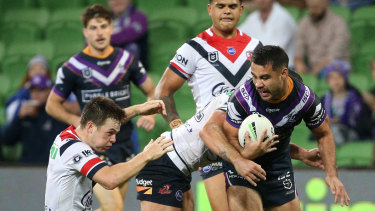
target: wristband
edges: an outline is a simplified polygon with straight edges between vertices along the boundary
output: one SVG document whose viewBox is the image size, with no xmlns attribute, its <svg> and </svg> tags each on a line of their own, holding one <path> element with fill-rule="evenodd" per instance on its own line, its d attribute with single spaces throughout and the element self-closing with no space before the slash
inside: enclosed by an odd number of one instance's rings
<svg viewBox="0 0 375 211">
<path fill-rule="evenodd" d="M 182 120 L 180 119 L 176 119 L 172 121 L 169 123 L 169 126 L 173 129 L 178 127 L 183 124 Z"/>
</svg>

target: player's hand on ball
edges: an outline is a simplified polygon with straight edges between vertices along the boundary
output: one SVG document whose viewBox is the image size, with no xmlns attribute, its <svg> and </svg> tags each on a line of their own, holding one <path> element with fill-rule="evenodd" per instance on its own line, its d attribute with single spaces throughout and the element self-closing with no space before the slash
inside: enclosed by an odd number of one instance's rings
<svg viewBox="0 0 375 211">
<path fill-rule="evenodd" d="M 167 148 L 173 144 L 173 141 L 170 139 L 165 139 L 165 137 L 163 136 L 161 136 L 154 141 L 153 139 L 146 145 L 143 151 L 143 152 L 147 153 L 148 159 L 149 161 L 154 160 L 159 158 L 166 153 L 175 150 L 171 147 L 172 148 Z"/>
<path fill-rule="evenodd" d="M 151 100 L 142 104 L 139 109 L 139 114 L 142 115 L 151 115 L 157 113 L 159 113 L 163 115 L 166 115 L 166 111 L 164 102 L 161 100 Z"/>
<path fill-rule="evenodd" d="M 267 132 L 265 129 L 259 137 L 257 141 L 251 141 L 248 132 L 245 133 L 245 144 L 243 150 L 241 151 L 241 155 L 246 158 L 251 160 L 263 155 L 263 154 L 271 152 L 277 150 L 276 146 L 275 148 L 274 146 L 280 142 L 277 140 L 274 140 L 279 136 L 277 135 L 272 136 L 265 140 L 264 139 Z"/>
</svg>

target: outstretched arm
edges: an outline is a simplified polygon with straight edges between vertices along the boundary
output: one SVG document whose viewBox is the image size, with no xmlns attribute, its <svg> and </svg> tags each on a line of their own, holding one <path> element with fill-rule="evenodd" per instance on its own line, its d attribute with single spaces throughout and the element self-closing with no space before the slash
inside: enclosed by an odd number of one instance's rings
<svg viewBox="0 0 375 211">
<path fill-rule="evenodd" d="M 126 117 L 123 121 L 124 122 L 126 122 L 138 115 L 150 115 L 154 114 L 159 113 L 163 115 L 166 115 L 165 105 L 164 105 L 163 101 L 159 100 L 152 100 L 144 103 L 131 106 L 124 109 L 123 109 L 125 113 Z"/>
<path fill-rule="evenodd" d="M 155 98 L 155 85 L 151 78 L 148 75 L 146 79 L 139 87 L 140 89 L 147 98 L 148 102 L 150 100 L 154 100 Z M 149 115 L 147 116 L 143 116 L 138 119 L 136 125 L 138 126 L 136 127 L 141 127 L 143 128 L 147 131 L 149 131 L 153 129 L 155 125 L 155 115 Z"/>
<path fill-rule="evenodd" d="M 317 138 L 318 142 L 318 147 L 323 161 L 326 174 L 326 181 L 331 190 L 332 193 L 335 194 L 335 204 L 339 199 L 341 205 L 349 205 L 350 199 L 346 191 L 345 187 L 339 179 L 338 176 L 336 164 L 336 155 L 334 139 L 333 135 L 330 128 L 329 120 L 328 115 L 323 123 L 318 127 L 312 130 L 312 131 Z"/>
</svg>

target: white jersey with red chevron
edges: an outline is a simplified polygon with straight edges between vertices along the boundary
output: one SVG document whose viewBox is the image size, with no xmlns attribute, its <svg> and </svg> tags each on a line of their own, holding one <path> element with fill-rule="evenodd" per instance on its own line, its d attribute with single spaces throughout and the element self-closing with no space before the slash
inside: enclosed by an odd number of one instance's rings
<svg viewBox="0 0 375 211">
<path fill-rule="evenodd" d="M 100 169 L 107 164 L 97 156 L 89 145 L 79 139 L 78 135 L 74 131 L 74 126 L 70 126 L 57 136 L 51 148 L 49 162 L 47 172 L 47 177 L 45 197 L 45 210 L 48 211 L 83 210 L 92 210 L 93 181 L 92 180 L 93 175 Z"/>
<path fill-rule="evenodd" d="M 188 41 L 178 49 L 175 56 L 170 62 L 169 68 L 177 74 L 187 80 L 188 84 L 192 91 L 195 102 L 198 110 L 205 106 L 211 99 L 219 94 L 232 91 L 247 80 L 251 78 L 251 72 L 250 70 L 252 54 L 256 48 L 262 46 L 259 40 L 252 38 L 238 30 L 236 37 L 229 39 L 223 38 L 217 35 L 209 28 L 193 39 Z"/>
</svg>

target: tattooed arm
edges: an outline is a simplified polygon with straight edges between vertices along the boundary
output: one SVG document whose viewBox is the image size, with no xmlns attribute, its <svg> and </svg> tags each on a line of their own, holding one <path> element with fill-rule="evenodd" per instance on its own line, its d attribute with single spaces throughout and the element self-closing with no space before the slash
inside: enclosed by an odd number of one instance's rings
<svg viewBox="0 0 375 211">
<path fill-rule="evenodd" d="M 167 121 L 171 128 L 175 128 L 183 124 L 183 123 L 179 116 L 177 111 L 175 102 L 173 98 L 173 94 L 182 86 L 185 81 L 186 80 L 179 76 L 169 68 L 167 68 L 167 69 L 160 80 L 156 88 L 155 93 L 155 98 L 158 99 L 163 100 L 164 104 L 165 104 L 166 108 L 167 115 L 165 117 L 166 121 Z"/>
<path fill-rule="evenodd" d="M 200 132 L 200 136 L 210 150 L 225 160 L 232 163 L 235 167 L 238 173 L 246 179 L 252 185 L 256 186 L 256 182 L 260 181 L 260 179 L 264 180 L 266 179 L 265 175 L 266 175 L 265 171 L 261 167 L 261 166 L 250 160 L 244 158 L 228 141 L 224 132 L 223 124 L 226 124 L 225 117 L 225 112 L 220 110 L 216 110 L 205 125 Z"/>
</svg>

